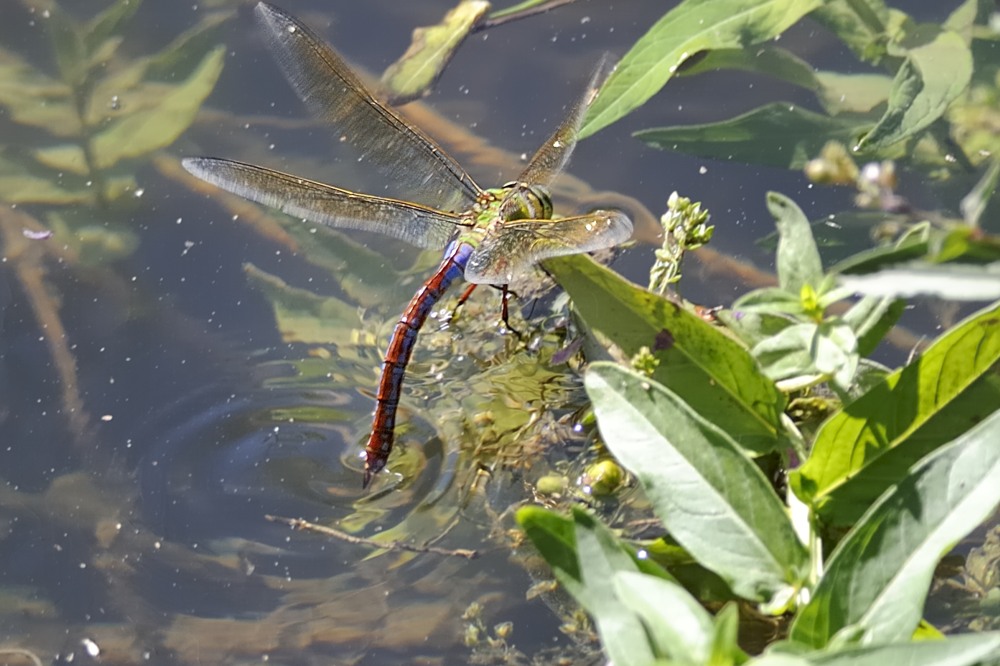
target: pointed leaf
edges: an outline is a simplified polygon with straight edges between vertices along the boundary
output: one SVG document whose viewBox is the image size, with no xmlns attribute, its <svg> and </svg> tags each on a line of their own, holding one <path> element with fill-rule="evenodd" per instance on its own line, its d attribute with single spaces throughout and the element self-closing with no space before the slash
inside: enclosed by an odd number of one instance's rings
<svg viewBox="0 0 1000 666">
<path fill-rule="evenodd" d="M 836 527 L 848 527 L 856 523 L 860 517 L 887 488 L 903 479 L 908 469 L 925 456 L 946 443 L 959 437 L 975 424 L 982 422 L 1000 405 L 1000 376 L 988 374 L 981 377 L 962 393 L 961 399 L 951 401 L 908 438 L 904 445 L 891 448 L 825 495 L 816 512 L 823 524 Z"/>
<path fill-rule="evenodd" d="M 725 48 L 739 48 L 772 39 L 799 20 L 803 16 L 822 4 L 820 0 L 697 0 L 685 0 L 660 19 L 625 55 L 589 110 L 579 138 L 587 136 L 614 122 L 642 104 L 659 91 L 685 60 L 702 51 Z"/>
<path fill-rule="evenodd" d="M 779 654 L 773 651 L 748 663 L 753 666 L 985 666 L 1000 650 L 1000 632 L 988 632 L 979 634 L 969 634 L 952 636 L 944 640 L 927 640 L 885 645 L 858 647 L 853 646 L 834 651 L 815 652 L 798 655 Z"/>
<path fill-rule="evenodd" d="M 490 3 L 485 0 L 464 0 L 449 11 L 439 24 L 414 29 L 411 45 L 403 55 L 384 72 L 381 83 L 389 95 L 388 100 L 395 105 L 401 105 L 426 95 L 434 85 L 458 48 L 490 9 Z"/>
<path fill-rule="evenodd" d="M 1000 177 L 1000 160 L 994 158 L 989 161 L 989 165 L 981 178 L 972 191 L 962 199 L 960 206 L 964 220 L 969 226 L 978 227 L 980 218 L 994 194 Z"/>
<path fill-rule="evenodd" d="M 93 53 L 107 40 L 119 34 L 124 25 L 129 21 L 141 4 L 141 0 L 116 0 L 112 5 L 88 21 L 83 28 L 83 39 L 85 47 L 88 53 Z"/>
<path fill-rule="evenodd" d="M 1000 359 L 1000 304 L 995 303 L 968 318 L 937 339 L 922 355 L 909 365 L 893 373 L 873 389 L 828 419 L 818 431 L 811 455 L 804 465 L 790 475 L 790 482 L 798 497 L 815 506 L 821 505 L 827 495 L 864 467 L 893 447 L 904 445 L 913 433 L 952 401 L 958 398 Z"/>
<path fill-rule="evenodd" d="M 875 297 L 906 298 L 918 296 L 933 297 L 957 301 L 984 301 L 1000 299 L 1000 262 L 983 265 L 961 264 L 933 264 L 922 262 L 913 263 L 862 275 L 843 275 L 838 278 L 839 284 L 857 293 Z"/>
<path fill-rule="evenodd" d="M 609 363 L 593 363 L 586 372 L 585 385 L 594 407 L 602 437 L 616 458 L 639 479 L 656 512 L 671 535 L 704 566 L 721 576 L 737 594 L 752 600 L 769 602 L 789 594 L 803 582 L 807 567 L 807 555 L 792 528 L 784 508 L 761 471 L 725 433 L 700 416 L 669 390 L 641 375 Z"/>
<path fill-rule="evenodd" d="M 807 218 L 794 201 L 777 192 L 768 192 L 767 197 L 768 210 L 774 218 L 779 236 L 776 261 L 780 287 L 792 294 L 799 294 L 806 285 L 818 290 L 823 277 L 823 270 L 818 249 L 812 234 L 812 228 Z"/>
<path fill-rule="evenodd" d="M 608 655 L 617 663 L 642 665 L 653 664 L 655 657 L 639 616 L 618 598 L 613 581 L 617 572 L 639 573 L 640 569 L 627 548 L 618 542 L 608 528 L 581 509 L 574 509 L 572 522 L 537 507 L 525 507 L 518 511 L 517 519 L 554 570 L 557 579 L 593 617 Z M 572 547 L 567 540 L 571 534 L 574 540 Z M 575 549 L 575 558 L 570 555 Z"/>
<path fill-rule="evenodd" d="M 657 647 L 657 653 L 679 663 L 688 664 L 699 664 L 706 663 L 710 654 L 713 631 L 712 617 L 687 590 L 674 582 L 643 574 L 624 571 L 614 574 L 613 584 L 618 597 L 641 618 L 651 639 Z"/>
<path fill-rule="evenodd" d="M 818 155 L 827 141 L 836 140 L 849 145 L 856 143 L 856 138 L 868 125 L 852 120 L 839 119 L 809 111 L 791 103 L 775 102 L 725 121 L 696 125 L 656 128 L 636 132 L 634 136 L 657 148 L 715 159 L 796 169 L 800 169 L 811 159 Z"/>
<path fill-rule="evenodd" d="M 777 445 L 784 397 L 766 377 L 762 376 L 754 359 L 743 346 L 699 317 L 671 302 L 634 285 L 587 257 L 575 256 L 546 261 L 546 268 L 573 299 L 575 310 L 589 327 L 605 335 L 629 356 L 635 355 L 644 347 L 652 349 L 660 363 L 654 374 L 654 378 L 678 393 L 697 411 L 723 429 L 739 437 L 740 445 L 759 452 L 771 451 Z"/>
<path fill-rule="evenodd" d="M 896 486 L 888 490 L 836 547 L 809 604 L 801 610 L 791 628 L 790 639 L 818 648 L 826 646 L 841 632 L 844 637 L 865 645 L 905 641 L 911 636 L 921 620 L 924 602 L 939 558 L 994 512 L 1000 500 L 1000 413 L 995 414 L 953 442 L 925 458 Z"/>
<path fill-rule="evenodd" d="M 884 148 L 914 135 L 927 127 L 942 116 L 950 103 L 966 90 L 971 80 L 973 65 L 971 50 L 960 35 L 949 31 L 940 31 L 926 43 L 908 50 L 907 58 L 896 74 L 890 94 L 888 108 L 876 126 L 858 142 L 859 147 L 876 150 Z"/>
</svg>

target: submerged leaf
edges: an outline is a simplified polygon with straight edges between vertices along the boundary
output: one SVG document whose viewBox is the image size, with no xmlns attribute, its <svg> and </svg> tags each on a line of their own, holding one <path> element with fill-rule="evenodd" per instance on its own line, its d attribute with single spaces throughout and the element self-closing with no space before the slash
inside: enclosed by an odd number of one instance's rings
<svg viewBox="0 0 1000 666">
<path fill-rule="evenodd" d="M 80 123 L 72 104 L 70 87 L 64 83 L 55 80 L 33 67 L 16 54 L 0 48 L 0 104 L 12 120 L 19 124 L 41 128 L 58 137 L 77 137 L 80 132 Z"/>
<path fill-rule="evenodd" d="M 263 293 L 273 308 L 277 325 L 285 342 L 301 342 L 313 344 L 324 344 L 342 341 L 348 338 L 350 332 L 360 327 L 360 320 L 356 308 L 333 297 L 322 297 L 303 289 L 292 287 L 276 276 L 271 275 L 248 263 L 243 267 L 252 284 Z"/>
<path fill-rule="evenodd" d="M 224 64 L 225 48 L 220 46 L 209 53 L 195 72 L 183 83 L 176 85 L 147 83 L 135 91 L 133 101 L 128 113 L 94 136 L 92 144 L 96 168 L 106 169 L 125 159 L 139 157 L 169 145 L 190 125 L 202 103 L 212 91 Z M 37 159 L 50 167 L 80 174 L 87 173 L 89 169 L 80 146 L 65 145 L 36 151 Z"/>
</svg>

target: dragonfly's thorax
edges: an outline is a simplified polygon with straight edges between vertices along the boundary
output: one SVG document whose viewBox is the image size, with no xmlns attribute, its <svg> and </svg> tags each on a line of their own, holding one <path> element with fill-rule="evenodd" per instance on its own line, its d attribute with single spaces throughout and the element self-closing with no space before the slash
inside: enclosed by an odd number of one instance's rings
<svg viewBox="0 0 1000 666">
<path fill-rule="evenodd" d="M 553 212 L 551 198 L 547 191 L 543 187 L 519 182 L 510 182 L 497 191 L 500 202 L 499 216 L 504 220 L 533 219 L 551 219 Z"/>
</svg>

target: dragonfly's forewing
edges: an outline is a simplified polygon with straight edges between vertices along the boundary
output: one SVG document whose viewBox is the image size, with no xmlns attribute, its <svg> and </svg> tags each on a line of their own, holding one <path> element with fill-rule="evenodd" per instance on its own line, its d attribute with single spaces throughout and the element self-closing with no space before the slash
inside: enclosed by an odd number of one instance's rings
<svg viewBox="0 0 1000 666">
<path fill-rule="evenodd" d="M 615 60 L 606 53 L 596 68 L 584 93 L 571 108 L 562 123 L 542 146 L 536 152 L 525 169 L 518 178 L 518 182 L 530 185 L 548 186 L 567 164 L 577 141 L 577 136 L 587 110 L 595 98 L 602 84 L 614 69 Z"/>
<path fill-rule="evenodd" d="M 374 97 L 338 54 L 294 18 L 275 7 L 262 2 L 255 8 L 258 23 L 272 53 L 296 93 L 318 118 L 328 121 L 336 130 L 340 141 L 351 146 L 362 161 L 372 164 L 401 189 L 399 194 L 444 211 L 459 212 L 468 208 L 474 203 L 480 190 L 467 173 L 435 143 Z"/>
<path fill-rule="evenodd" d="M 632 234 L 633 226 L 628 217 L 620 211 L 597 210 L 589 214 L 552 220 L 515 220 L 506 222 L 495 235 L 488 235 L 471 255 L 465 269 L 465 279 L 472 283 L 501 285 L 511 283 L 515 277 L 525 274 L 532 265 L 549 258 L 599 250 L 613 247 L 627 240 Z"/>
<path fill-rule="evenodd" d="M 377 232 L 426 248 L 443 248 L 455 231 L 460 218 L 412 203 L 360 194 L 265 168 L 230 160 L 211 158 L 188 158 L 183 160 L 184 168 L 197 177 L 242 197 L 282 211 L 292 216 L 335 227 Z"/>
</svg>

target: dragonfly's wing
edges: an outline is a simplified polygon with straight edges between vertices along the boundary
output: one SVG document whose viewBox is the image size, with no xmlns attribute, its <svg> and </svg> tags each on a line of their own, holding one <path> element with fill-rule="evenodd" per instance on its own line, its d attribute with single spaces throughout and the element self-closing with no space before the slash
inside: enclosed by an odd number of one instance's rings
<svg viewBox="0 0 1000 666">
<path fill-rule="evenodd" d="M 335 129 L 341 142 L 351 146 L 361 161 L 371 163 L 392 182 L 400 184 L 401 194 L 440 210 L 458 212 L 469 208 L 481 190 L 463 169 L 429 138 L 375 98 L 338 54 L 298 21 L 276 7 L 260 2 L 254 10 L 266 42 L 291 86 L 315 116 L 330 123 Z"/>
<path fill-rule="evenodd" d="M 579 130 L 587 110 L 596 97 L 601 85 L 614 68 L 615 62 L 609 54 L 605 54 L 596 68 L 584 93 L 570 110 L 562 123 L 534 155 L 526 168 L 521 174 L 518 181 L 530 185 L 548 186 L 562 170 L 568 162 L 576 143 Z"/>
<path fill-rule="evenodd" d="M 242 197 L 276 209 L 295 217 L 334 227 L 365 230 L 385 234 L 424 248 L 443 248 L 452 236 L 461 220 L 459 217 L 407 202 L 361 194 L 276 171 L 235 161 L 212 158 L 187 158 L 182 162 L 185 169 L 199 178 Z"/>
<path fill-rule="evenodd" d="M 516 220 L 505 223 L 495 235 L 488 235 L 471 255 L 465 268 L 464 276 L 469 282 L 484 284 L 508 284 L 516 277 L 524 274 L 531 265 L 548 258 L 594 251 L 612 247 L 625 241 L 632 235 L 633 226 L 628 217 L 619 211 L 598 210 L 589 214 L 552 220 Z"/>
</svg>

